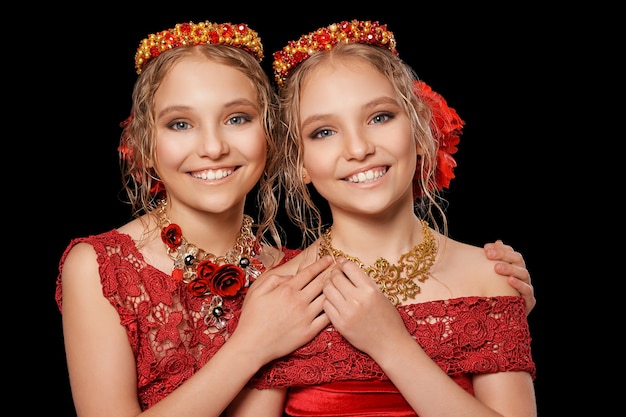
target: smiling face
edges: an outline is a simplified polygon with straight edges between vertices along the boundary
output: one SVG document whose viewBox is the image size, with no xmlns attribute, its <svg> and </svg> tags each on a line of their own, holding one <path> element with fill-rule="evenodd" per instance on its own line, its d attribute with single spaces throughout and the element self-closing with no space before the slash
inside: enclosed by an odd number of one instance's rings
<svg viewBox="0 0 626 417">
<path fill-rule="evenodd" d="M 186 57 L 175 64 L 164 78 L 154 96 L 155 136 L 156 140 L 154 168 L 165 186 L 169 201 L 179 200 L 186 204 L 206 211 L 221 212 L 233 209 L 241 211 L 245 202 L 245 197 L 258 181 L 265 167 L 267 147 L 256 90 L 251 80 L 240 71 L 226 65 L 217 63 L 199 55 Z"/>
<path fill-rule="evenodd" d="M 307 176 L 321 195 L 328 200 L 334 216 L 344 211 L 354 214 L 363 213 L 377 214 L 409 205 L 412 209 L 412 181 L 416 167 L 417 148 L 409 119 L 397 98 L 397 94 L 388 79 L 371 65 L 356 57 L 344 57 L 340 60 L 327 60 L 320 63 L 307 74 L 301 90 L 299 119 L 304 166 Z"/>
</svg>

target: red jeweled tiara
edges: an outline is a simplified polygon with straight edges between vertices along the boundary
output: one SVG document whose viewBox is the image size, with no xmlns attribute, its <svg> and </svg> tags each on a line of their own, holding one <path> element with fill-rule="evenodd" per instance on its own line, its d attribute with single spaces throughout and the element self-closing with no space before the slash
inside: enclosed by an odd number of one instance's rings
<svg viewBox="0 0 626 417">
<path fill-rule="evenodd" d="M 158 56 L 163 52 L 180 46 L 210 44 L 221 44 L 240 48 L 250 53 L 260 62 L 263 57 L 263 47 L 257 32 L 249 28 L 246 24 L 216 23 L 207 21 L 198 23 L 179 23 L 173 28 L 152 34 L 141 41 L 135 56 L 135 68 L 139 75 L 149 60 Z"/>
</svg>

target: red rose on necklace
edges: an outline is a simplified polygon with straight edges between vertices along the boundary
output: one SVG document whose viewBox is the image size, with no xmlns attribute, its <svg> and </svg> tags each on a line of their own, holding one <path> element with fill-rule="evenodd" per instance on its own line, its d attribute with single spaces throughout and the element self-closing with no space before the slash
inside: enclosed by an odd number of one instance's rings
<svg viewBox="0 0 626 417">
<path fill-rule="evenodd" d="M 209 260 L 204 260 L 197 264 L 196 273 L 197 277 L 188 283 L 188 288 L 191 293 L 195 296 L 202 296 L 206 294 L 210 291 L 210 285 L 214 275 L 219 266 Z"/>
<path fill-rule="evenodd" d="M 205 278 L 200 278 L 192 280 L 188 284 L 188 288 L 192 295 L 199 297 L 204 295 L 209 290 L 210 286 L 210 280 Z"/>
<path fill-rule="evenodd" d="M 209 293 L 224 297 L 231 297 L 236 295 L 244 288 L 246 279 L 244 271 L 241 268 L 231 264 L 217 265 L 209 260 L 203 260 L 198 265 L 196 270 L 197 278 L 188 283 L 188 290 L 195 296 L 201 296 Z"/>
<path fill-rule="evenodd" d="M 169 249 L 174 250 L 178 249 L 182 242 L 182 230 L 179 225 L 171 223 L 167 226 L 163 227 L 161 231 L 161 238 L 163 242 L 167 245 Z"/>
<path fill-rule="evenodd" d="M 230 264 L 224 264 L 218 268 L 210 283 L 210 290 L 212 294 L 228 297 L 237 295 L 244 287 L 245 283 L 245 273 L 241 268 Z"/>
<path fill-rule="evenodd" d="M 209 260 L 204 260 L 199 262 L 197 266 L 196 273 L 198 278 L 207 279 L 208 281 L 212 280 L 215 273 L 218 268 L 216 264 Z"/>
</svg>

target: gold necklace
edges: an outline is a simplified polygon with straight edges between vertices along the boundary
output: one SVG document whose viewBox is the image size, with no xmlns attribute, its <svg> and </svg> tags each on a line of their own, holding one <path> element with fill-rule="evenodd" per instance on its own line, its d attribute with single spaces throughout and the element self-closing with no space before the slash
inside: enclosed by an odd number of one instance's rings
<svg viewBox="0 0 626 417">
<path fill-rule="evenodd" d="M 322 236 L 318 252 L 320 257 L 330 253 L 334 257 L 343 257 L 358 264 L 370 278 L 374 280 L 382 291 L 395 306 L 400 304 L 400 295 L 405 302 L 409 298 L 414 299 L 421 289 L 416 280 L 423 282 L 428 278 L 429 271 L 434 262 L 438 247 L 432 232 L 426 221 L 421 220 L 424 239 L 421 243 L 413 247 L 409 252 L 402 254 L 396 264 L 391 264 L 384 258 L 378 258 L 374 264 L 367 267 L 356 257 L 348 255 L 342 251 L 332 247 L 332 227 L 328 228 Z"/>
<path fill-rule="evenodd" d="M 224 308 L 223 297 L 232 297 L 246 292 L 252 281 L 261 274 L 262 263 L 254 257 L 260 253 L 261 248 L 252 230 L 253 219 L 244 213 L 240 232 L 233 247 L 223 256 L 218 256 L 208 252 L 187 241 L 182 234 L 182 230 L 179 225 L 171 222 L 166 213 L 167 200 L 162 198 L 158 212 L 158 218 L 161 229 L 161 238 L 165 245 L 168 256 L 174 261 L 172 273 L 173 278 L 186 284 L 190 292 L 196 297 L 211 296 L 209 302 L 202 305 L 201 311 L 208 326 L 213 326 L 220 330 L 225 327 L 227 320 L 232 317 L 232 312 Z"/>
</svg>

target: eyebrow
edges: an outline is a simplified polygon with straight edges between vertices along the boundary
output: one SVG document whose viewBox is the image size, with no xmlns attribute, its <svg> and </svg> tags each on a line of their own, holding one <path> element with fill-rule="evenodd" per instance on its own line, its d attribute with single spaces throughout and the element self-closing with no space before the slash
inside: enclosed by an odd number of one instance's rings
<svg viewBox="0 0 626 417">
<path fill-rule="evenodd" d="M 223 108 L 229 108 L 238 106 L 242 105 L 249 106 L 256 108 L 258 108 L 258 104 L 248 99 L 244 98 L 238 98 L 224 104 Z M 158 118 L 162 117 L 165 115 L 172 112 L 179 111 L 187 111 L 191 109 L 191 106 L 181 105 L 173 105 L 164 108 L 155 116 Z"/>
</svg>

